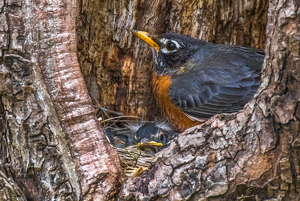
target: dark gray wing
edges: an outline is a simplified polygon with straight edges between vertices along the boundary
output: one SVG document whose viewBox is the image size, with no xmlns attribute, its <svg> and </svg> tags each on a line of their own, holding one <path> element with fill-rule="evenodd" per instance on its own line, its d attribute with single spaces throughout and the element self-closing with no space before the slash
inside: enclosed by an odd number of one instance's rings
<svg viewBox="0 0 300 201">
<path fill-rule="evenodd" d="M 258 89 L 260 82 L 260 73 L 263 60 L 263 55 L 251 55 L 251 57 L 245 55 L 242 51 L 250 51 L 246 48 L 237 47 L 241 53 L 228 51 L 223 51 L 216 57 L 207 57 L 205 61 L 200 61 L 194 58 L 193 65 L 196 65 L 191 73 L 182 74 L 172 77 L 172 83 L 168 90 L 169 97 L 172 102 L 179 107 L 186 113 L 192 116 L 206 119 L 216 114 L 223 113 L 231 113 L 240 110 L 251 99 Z M 255 54 L 251 48 L 250 52 Z M 249 58 L 253 59 L 252 62 Z"/>
</svg>

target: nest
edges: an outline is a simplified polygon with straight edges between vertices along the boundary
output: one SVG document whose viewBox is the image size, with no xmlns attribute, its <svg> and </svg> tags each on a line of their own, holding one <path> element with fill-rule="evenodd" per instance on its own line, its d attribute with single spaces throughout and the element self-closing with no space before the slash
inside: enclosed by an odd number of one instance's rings
<svg viewBox="0 0 300 201">
<path fill-rule="evenodd" d="M 154 158 L 154 155 L 149 154 L 149 153 L 142 150 L 136 145 L 131 145 L 133 146 L 128 146 L 124 148 L 119 148 L 114 146 L 114 148 L 118 153 L 122 169 L 123 169 L 123 179 L 126 180 L 131 177 L 135 177 L 141 174 L 146 170 L 148 170 L 149 165 L 150 165 Z M 138 125 L 140 126 L 147 122 L 155 122 L 153 121 L 142 121 L 139 117 L 135 116 L 127 116 L 119 112 L 113 111 L 106 108 L 102 107 L 98 101 L 90 94 L 95 103 L 94 107 L 96 111 L 96 115 L 100 123 L 105 130 L 109 129 L 109 130 L 118 132 L 125 134 L 129 136 L 132 135 L 132 130 L 133 125 Z"/>
<path fill-rule="evenodd" d="M 135 145 L 124 148 L 113 148 L 118 152 L 119 156 L 121 165 L 123 170 L 123 174 L 124 180 L 126 180 L 131 177 L 135 177 L 140 175 L 141 174 L 146 170 L 148 170 L 149 165 L 150 165 L 154 158 L 154 155 L 148 154 L 145 152 L 141 150 L 137 149 L 136 145 Z M 136 158 L 137 160 L 134 159 Z"/>
</svg>

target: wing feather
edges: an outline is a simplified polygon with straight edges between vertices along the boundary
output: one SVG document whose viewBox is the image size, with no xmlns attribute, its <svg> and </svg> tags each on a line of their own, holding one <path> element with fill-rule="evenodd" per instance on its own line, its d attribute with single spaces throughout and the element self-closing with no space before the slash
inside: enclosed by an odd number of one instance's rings
<svg viewBox="0 0 300 201">
<path fill-rule="evenodd" d="M 182 109 L 186 113 L 194 117 L 207 119 L 216 114 L 223 113 L 230 113 L 235 112 L 243 108 L 244 105 L 251 99 L 258 89 L 260 72 L 256 71 L 248 72 L 244 72 L 244 77 L 240 75 L 240 80 L 233 79 L 233 82 L 228 81 L 226 84 L 219 75 L 227 77 L 231 75 L 224 75 L 224 72 L 220 73 L 216 72 L 218 70 L 211 70 L 209 71 L 201 70 L 195 73 L 177 76 L 173 81 L 168 91 L 169 95 L 171 101 Z M 201 74 L 201 76 L 197 75 Z"/>
<path fill-rule="evenodd" d="M 252 99 L 258 88 L 260 83 L 261 70 L 264 57 L 264 51 L 244 47 L 207 43 L 203 43 L 199 50 L 188 59 L 184 65 L 186 72 L 183 74 L 172 76 L 172 83 L 168 90 L 168 94 L 171 101 L 179 107 L 186 113 L 197 118 L 208 118 L 219 113 L 231 113 L 242 109 L 247 102 Z"/>
</svg>

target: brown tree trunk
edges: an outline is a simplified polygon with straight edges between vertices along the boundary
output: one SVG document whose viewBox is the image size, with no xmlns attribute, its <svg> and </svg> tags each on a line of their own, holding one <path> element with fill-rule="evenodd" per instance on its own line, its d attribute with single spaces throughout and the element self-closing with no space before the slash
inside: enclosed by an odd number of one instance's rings
<svg viewBox="0 0 300 201">
<path fill-rule="evenodd" d="M 211 1 L 205 0 L 193 1 L 189 0 L 167 1 L 160 0 L 142 1 L 131 0 L 99 1 L 40 1 L 0 0 L 0 184 L 0 200 L 141 200 L 269 200 L 273 199 L 298 200 L 300 189 L 299 151 L 300 147 L 299 129 L 300 109 L 299 103 L 300 97 L 300 58 L 299 54 L 300 40 L 300 4 L 296 1 L 288 0 L 282 1 L 274 0 L 268 5 L 267 1 Z M 265 48 L 266 56 L 263 72 L 263 80 L 257 96 L 239 113 L 215 116 L 204 125 L 189 129 L 174 140 L 168 148 L 157 154 L 155 160 L 149 170 L 139 177 L 129 180 L 119 189 L 121 181 L 120 167 L 118 157 L 107 142 L 101 129 L 98 125 L 84 81 L 90 94 L 98 100 L 103 107 L 128 114 L 137 114 L 144 118 L 158 114 L 152 110 L 156 107 L 150 87 L 152 60 L 150 50 L 147 46 L 131 34 L 130 29 L 145 30 L 155 34 L 167 32 L 174 32 L 188 35 L 212 42 L 235 44 L 257 48 Z M 77 28 L 77 41 L 74 35 Z"/>
<path fill-rule="evenodd" d="M 108 142 L 102 130 L 99 125 L 77 61 L 77 46 L 75 34 L 75 4 L 71 1 L 6 1 L 0 0 L 0 37 L 1 57 L 0 64 L 0 124 L 1 132 L 0 145 L 1 149 L 0 158 L 0 200 L 62 200 L 109 200 L 115 193 L 121 182 L 121 171 L 118 156 Z"/>
</svg>

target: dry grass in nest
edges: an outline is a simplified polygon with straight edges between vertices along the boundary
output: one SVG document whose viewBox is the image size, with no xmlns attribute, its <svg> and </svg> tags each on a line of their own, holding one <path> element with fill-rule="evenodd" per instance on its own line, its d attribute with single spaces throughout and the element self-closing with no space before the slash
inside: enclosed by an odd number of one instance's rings
<svg viewBox="0 0 300 201">
<path fill-rule="evenodd" d="M 148 154 L 141 150 L 137 150 L 136 144 L 132 146 L 126 147 L 126 149 L 122 148 L 113 148 L 118 152 L 123 172 L 124 180 L 126 180 L 131 177 L 135 177 L 141 174 L 142 174 L 143 171 L 148 170 L 149 165 L 150 165 L 154 158 L 154 155 L 152 155 Z M 136 162 L 133 157 L 138 157 L 137 156 L 140 154 Z M 127 153 L 130 152 L 131 156 Z"/>
</svg>

